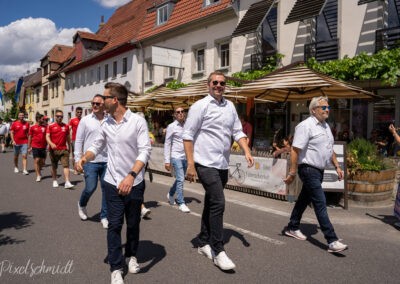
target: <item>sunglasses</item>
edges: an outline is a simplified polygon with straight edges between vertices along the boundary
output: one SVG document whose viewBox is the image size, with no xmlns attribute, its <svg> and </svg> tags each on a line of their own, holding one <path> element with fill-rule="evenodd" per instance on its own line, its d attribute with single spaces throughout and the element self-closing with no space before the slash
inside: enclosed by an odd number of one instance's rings
<svg viewBox="0 0 400 284">
<path fill-rule="evenodd" d="M 91 105 L 94 106 L 100 106 L 104 103 L 96 102 L 91 102 Z"/>
<path fill-rule="evenodd" d="M 103 96 L 101 97 L 105 100 L 109 98 L 115 98 L 115 96 Z"/>
<path fill-rule="evenodd" d="M 326 110 L 330 110 L 332 108 L 329 106 L 318 106 L 318 108 L 321 108 L 324 112 Z"/>
<path fill-rule="evenodd" d="M 63 115 L 57 115 L 54 117 L 59 118 L 63 118 Z"/>
<path fill-rule="evenodd" d="M 216 81 L 212 81 L 212 84 L 215 86 L 219 85 L 218 84 L 219 82 L 220 86 L 225 86 L 226 84 L 226 82 L 224 81 L 218 81 L 214 80 Z"/>
<path fill-rule="evenodd" d="M 177 114 L 181 114 L 182 113 L 183 115 L 184 111 L 184 110 L 180 111 L 176 111 L 175 113 Z"/>
</svg>

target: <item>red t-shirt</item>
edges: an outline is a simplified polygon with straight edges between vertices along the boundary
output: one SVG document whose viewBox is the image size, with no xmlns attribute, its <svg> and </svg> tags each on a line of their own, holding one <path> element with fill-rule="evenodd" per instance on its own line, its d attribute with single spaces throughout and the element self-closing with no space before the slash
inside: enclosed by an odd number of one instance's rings
<svg viewBox="0 0 400 284">
<path fill-rule="evenodd" d="M 50 139 L 55 145 L 56 143 L 56 148 L 51 150 L 64 150 L 68 149 L 67 146 L 67 138 L 69 134 L 69 127 L 67 124 L 63 123 L 59 124 L 55 122 L 54 122 L 47 127 L 46 133 L 50 133 Z"/>
<path fill-rule="evenodd" d="M 80 119 L 76 117 L 75 117 L 70 120 L 69 124 L 72 130 L 72 135 L 71 140 L 74 141 L 76 140 L 77 129 L 80 121 Z"/>
<path fill-rule="evenodd" d="M 34 148 L 46 148 L 47 144 L 46 139 L 46 127 L 44 126 L 35 124 L 35 125 L 32 126 L 29 131 L 29 135 L 31 136 L 31 147 Z"/>
<path fill-rule="evenodd" d="M 23 122 L 22 122 L 18 120 L 14 122 L 13 122 L 10 129 L 12 132 L 13 130 L 14 140 L 17 145 L 26 144 L 28 143 L 29 123 L 25 121 Z"/>
</svg>

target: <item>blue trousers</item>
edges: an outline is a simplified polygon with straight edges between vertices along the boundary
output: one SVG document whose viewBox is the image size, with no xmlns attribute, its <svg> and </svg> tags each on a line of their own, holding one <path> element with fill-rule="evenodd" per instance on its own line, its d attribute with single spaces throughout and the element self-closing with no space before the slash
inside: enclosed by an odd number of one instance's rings
<svg viewBox="0 0 400 284">
<path fill-rule="evenodd" d="M 125 196 L 119 195 L 116 186 L 110 184 L 105 181 L 105 189 L 108 213 L 108 218 L 109 224 L 107 232 L 108 258 L 111 272 L 115 270 L 122 269 L 124 266 L 124 259 L 122 251 L 121 234 L 122 228 L 124 221 L 124 215 L 126 220 L 126 234 L 125 257 L 137 256 L 136 255 L 139 243 L 139 239 L 141 215 L 141 206 L 143 202 L 143 197 L 145 189 L 145 183 L 144 181 L 133 187 L 130 193 Z"/>
<path fill-rule="evenodd" d="M 321 185 L 323 178 L 323 171 L 305 164 L 301 164 L 298 168 L 298 174 L 303 183 L 302 189 L 291 214 L 290 221 L 288 225 L 288 229 L 293 230 L 298 230 L 302 216 L 309 203 L 312 202 L 317 219 L 324 236 L 328 243 L 338 240 L 332 224 L 331 223 L 327 212 L 325 195 Z"/>
<path fill-rule="evenodd" d="M 187 166 L 187 160 L 185 159 L 173 159 L 172 157 L 171 162 L 175 172 L 176 179 L 174 183 L 170 189 L 169 194 L 170 196 L 174 196 L 175 192 L 177 195 L 177 201 L 178 205 L 185 204 L 183 190 L 184 183 Z"/>
</svg>

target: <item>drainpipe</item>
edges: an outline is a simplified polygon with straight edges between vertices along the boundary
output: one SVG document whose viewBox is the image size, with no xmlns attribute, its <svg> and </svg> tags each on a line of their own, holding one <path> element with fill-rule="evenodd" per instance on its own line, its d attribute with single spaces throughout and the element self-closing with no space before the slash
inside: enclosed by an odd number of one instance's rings
<svg viewBox="0 0 400 284">
<path fill-rule="evenodd" d="M 141 55 L 141 63 L 142 61 L 141 66 L 142 66 L 141 71 L 141 92 L 140 90 L 141 95 L 144 95 L 144 82 L 145 84 L 144 75 L 144 50 L 142 45 L 140 41 L 137 42 L 137 43 L 140 49 Z"/>
</svg>

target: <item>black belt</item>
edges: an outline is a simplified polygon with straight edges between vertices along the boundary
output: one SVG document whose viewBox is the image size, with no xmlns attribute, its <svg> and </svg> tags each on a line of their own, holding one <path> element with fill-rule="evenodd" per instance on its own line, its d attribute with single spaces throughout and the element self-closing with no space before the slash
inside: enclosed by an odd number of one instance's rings
<svg viewBox="0 0 400 284">
<path fill-rule="evenodd" d="M 324 173 L 324 169 L 321 169 L 317 167 L 307 164 L 303 164 L 305 163 L 301 164 L 297 167 L 300 169 L 301 168 L 307 168 L 307 167 L 315 169 L 319 171 L 323 174 Z"/>
</svg>

